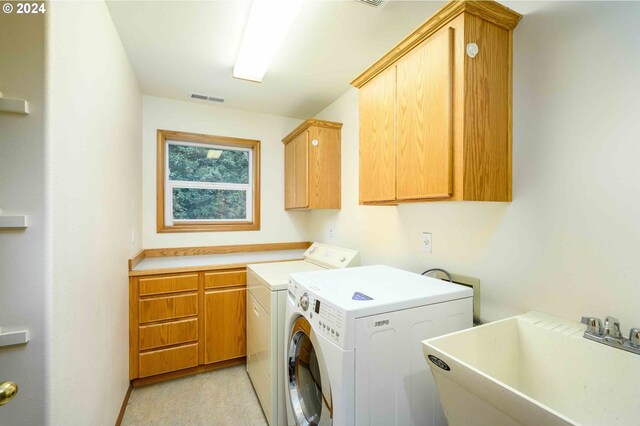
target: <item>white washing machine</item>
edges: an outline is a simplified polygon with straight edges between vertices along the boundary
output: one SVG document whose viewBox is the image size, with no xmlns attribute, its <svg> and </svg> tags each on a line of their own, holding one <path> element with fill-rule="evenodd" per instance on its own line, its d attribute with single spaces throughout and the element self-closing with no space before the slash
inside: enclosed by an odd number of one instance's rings
<svg viewBox="0 0 640 426">
<path fill-rule="evenodd" d="M 386 266 L 368 266 L 339 270 L 292 274 L 287 295 L 286 330 L 287 335 L 284 358 L 287 389 L 287 412 L 289 425 L 420 425 L 433 426 L 446 424 L 433 379 L 424 360 L 420 342 L 429 338 L 472 327 L 473 292 L 470 288 Z"/>
<path fill-rule="evenodd" d="M 297 272 L 320 271 L 357 265 L 360 259 L 357 251 L 317 243 L 313 243 L 304 254 L 304 260 L 255 264 L 247 265 L 247 370 L 269 424 L 273 426 L 286 424 L 284 373 L 282 369 L 282 363 L 284 343 L 284 322 L 287 288 L 290 273 Z"/>
</svg>

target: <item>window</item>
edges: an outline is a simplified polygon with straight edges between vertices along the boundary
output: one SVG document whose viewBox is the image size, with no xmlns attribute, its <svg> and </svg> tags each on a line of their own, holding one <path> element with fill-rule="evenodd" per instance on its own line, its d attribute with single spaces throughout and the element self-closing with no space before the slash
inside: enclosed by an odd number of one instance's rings
<svg viewBox="0 0 640 426">
<path fill-rule="evenodd" d="M 260 229 L 259 188 L 259 141 L 163 130 L 158 130 L 157 195 L 157 232 L 190 232 L 256 230 Z"/>
</svg>

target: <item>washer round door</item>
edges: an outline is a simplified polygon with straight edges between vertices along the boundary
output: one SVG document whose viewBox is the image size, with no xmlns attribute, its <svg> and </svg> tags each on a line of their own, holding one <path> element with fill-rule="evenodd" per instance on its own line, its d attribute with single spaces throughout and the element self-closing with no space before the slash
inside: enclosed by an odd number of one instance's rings
<svg viewBox="0 0 640 426">
<path fill-rule="evenodd" d="M 301 426 L 314 425 L 332 425 L 332 406 L 330 385 L 326 367 L 317 339 L 308 321 L 303 317 L 299 317 L 294 323 L 288 345 L 287 357 L 288 391 L 291 406 L 296 424 Z"/>
</svg>

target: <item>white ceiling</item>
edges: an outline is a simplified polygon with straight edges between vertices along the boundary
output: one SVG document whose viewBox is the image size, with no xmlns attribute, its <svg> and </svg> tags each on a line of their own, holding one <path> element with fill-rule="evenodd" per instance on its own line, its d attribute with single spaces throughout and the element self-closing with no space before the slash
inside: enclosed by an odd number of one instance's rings
<svg viewBox="0 0 640 426">
<path fill-rule="evenodd" d="M 307 0 L 286 39 L 267 72 L 262 83 L 255 83 L 232 78 L 232 71 L 250 7 L 250 1 L 127 1 L 107 2 L 114 23 L 145 95 L 149 95 L 194 102 L 187 97 L 191 91 L 225 99 L 224 106 L 297 118 L 308 118 L 316 114 L 347 90 L 352 80 L 443 5 L 444 1 L 393 1 L 378 9 L 353 1 L 329 1 Z"/>
</svg>

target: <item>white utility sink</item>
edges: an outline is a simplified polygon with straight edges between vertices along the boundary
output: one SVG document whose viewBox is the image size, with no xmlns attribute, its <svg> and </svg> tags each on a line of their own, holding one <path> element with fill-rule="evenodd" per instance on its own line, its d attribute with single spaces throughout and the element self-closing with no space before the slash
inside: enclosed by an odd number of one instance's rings
<svg viewBox="0 0 640 426">
<path fill-rule="evenodd" d="M 423 351 L 434 376 L 449 426 L 488 425 L 640 425 L 640 356 L 582 338 L 586 325 L 535 312 L 525 314 L 444 336 L 423 341 Z"/>
</svg>

